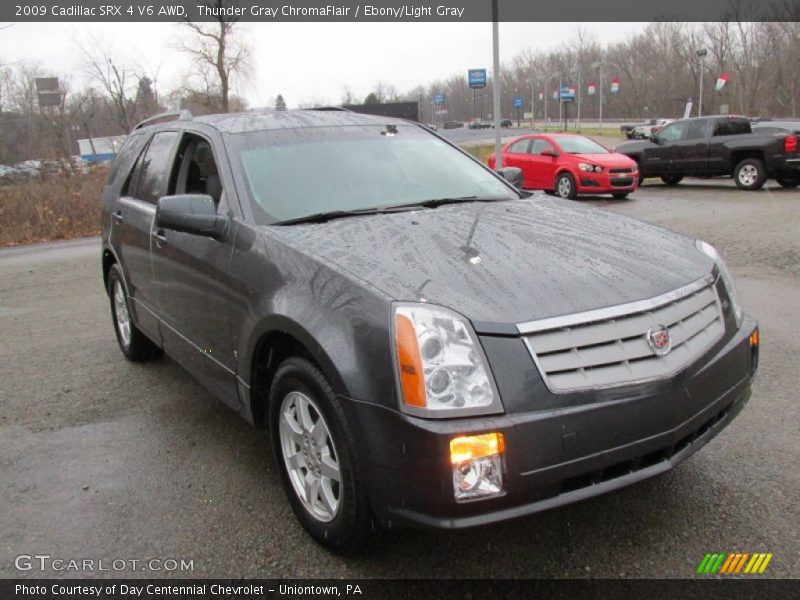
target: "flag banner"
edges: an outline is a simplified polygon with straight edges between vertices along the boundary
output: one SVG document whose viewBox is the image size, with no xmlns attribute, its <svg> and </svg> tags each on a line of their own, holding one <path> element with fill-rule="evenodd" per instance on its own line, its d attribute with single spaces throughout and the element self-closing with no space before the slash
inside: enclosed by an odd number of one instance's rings
<svg viewBox="0 0 800 600">
<path fill-rule="evenodd" d="M 611 80 L 611 93 L 615 94 L 619 92 L 619 85 L 620 81 L 619 77 L 616 77 Z"/>
<path fill-rule="evenodd" d="M 543 91 L 538 93 L 538 98 L 541 102 L 544 98 L 545 92 Z"/>
<path fill-rule="evenodd" d="M 554 100 L 558 99 L 558 90 L 557 88 L 553 90 L 552 97 Z"/>
<path fill-rule="evenodd" d="M 722 73 L 717 79 L 715 87 L 715 91 L 721 91 L 724 87 L 730 78 L 730 74 L 726 73 Z"/>
<path fill-rule="evenodd" d="M 597 86 L 596 82 L 590 82 L 587 87 L 587 94 L 590 96 L 595 95 L 597 87 Z"/>
</svg>

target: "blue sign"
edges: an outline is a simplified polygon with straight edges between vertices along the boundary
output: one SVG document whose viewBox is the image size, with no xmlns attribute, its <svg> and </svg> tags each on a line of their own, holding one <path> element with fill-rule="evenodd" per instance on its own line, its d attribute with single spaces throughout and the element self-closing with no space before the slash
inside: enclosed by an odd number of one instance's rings
<svg viewBox="0 0 800 600">
<path fill-rule="evenodd" d="M 515 96 L 513 100 L 513 107 L 516 108 L 522 108 L 523 106 L 523 98 L 520 96 Z"/>
<path fill-rule="evenodd" d="M 436 94 L 433 98 L 434 104 L 439 105 L 443 105 L 445 102 L 445 98 L 444 94 L 439 93 L 441 94 Z"/>
<path fill-rule="evenodd" d="M 487 83 L 487 69 L 469 69 L 468 72 L 468 82 L 470 88 L 482 88 L 486 87 Z"/>
<path fill-rule="evenodd" d="M 567 86 L 563 86 L 560 91 L 560 100 L 563 102 L 570 102 L 574 101 L 575 97 L 575 89 Z"/>
</svg>

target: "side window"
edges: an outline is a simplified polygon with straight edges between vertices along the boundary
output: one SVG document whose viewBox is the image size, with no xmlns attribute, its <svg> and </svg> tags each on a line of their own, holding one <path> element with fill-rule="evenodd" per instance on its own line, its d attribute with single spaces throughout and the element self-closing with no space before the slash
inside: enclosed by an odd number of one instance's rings
<svg viewBox="0 0 800 600">
<path fill-rule="evenodd" d="M 741 120 L 731 119 L 726 119 L 724 120 L 720 120 L 715 123 L 714 134 L 716 136 L 721 136 L 745 134 L 752 132 L 749 122 Z"/>
<path fill-rule="evenodd" d="M 529 144 L 531 140 L 525 139 L 524 140 L 520 140 L 514 143 L 510 146 L 508 151 L 511 153 L 527 153 Z"/>
<path fill-rule="evenodd" d="M 146 141 L 146 137 L 142 135 L 132 135 L 127 138 L 117 154 L 108 176 L 108 182 L 119 187 L 121 178 L 128 176 L 131 171 L 137 157 Z"/>
<path fill-rule="evenodd" d="M 531 151 L 532 154 L 538 155 L 546 148 L 552 146 L 546 140 L 540 139 L 534 139 L 532 144 Z"/>
<path fill-rule="evenodd" d="M 673 141 L 681 139 L 688 122 L 686 121 L 681 121 L 665 126 L 658 134 L 659 139 L 665 141 Z"/>
<path fill-rule="evenodd" d="M 155 134 L 140 161 L 137 169 L 135 197 L 146 202 L 156 204 L 159 198 L 166 194 L 167 176 L 169 171 L 171 155 L 178 136 L 178 132 L 160 132 Z"/>
<path fill-rule="evenodd" d="M 176 159 L 171 178 L 169 189 L 169 193 L 180 194 L 206 194 L 211 196 L 215 204 L 219 206 L 223 190 L 217 164 L 211 144 L 204 138 L 191 134 L 186 134 L 181 143 L 181 148 Z"/>
<path fill-rule="evenodd" d="M 707 137 L 709 121 L 704 119 L 690 120 L 683 139 L 690 140 L 703 139 Z"/>
</svg>

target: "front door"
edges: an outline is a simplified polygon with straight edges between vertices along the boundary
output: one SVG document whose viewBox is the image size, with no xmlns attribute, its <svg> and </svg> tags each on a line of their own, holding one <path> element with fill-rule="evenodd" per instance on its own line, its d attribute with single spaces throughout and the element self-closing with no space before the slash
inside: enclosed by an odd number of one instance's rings
<svg viewBox="0 0 800 600">
<path fill-rule="evenodd" d="M 173 357 L 231 406 L 239 407 L 235 386 L 236 364 L 230 320 L 229 266 L 233 245 L 233 238 L 220 241 L 207 237 L 153 227 L 151 234 L 153 265 L 158 295 L 158 311 L 162 320 L 161 327 L 165 347 Z M 225 190 L 233 188 L 221 179 L 218 157 L 222 154 L 212 146 L 211 139 L 188 133 L 183 135 L 171 172 L 168 194 L 206 194 L 212 197 L 219 213 L 235 216 L 229 206 Z"/>
<path fill-rule="evenodd" d="M 645 176 L 659 176 L 668 175 L 674 172 L 674 164 L 681 152 L 679 144 L 683 137 L 688 121 L 679 121 L 665 126 L 658 134 L 658 142 L 645 149 L 641 168 Z"/>
</svg>

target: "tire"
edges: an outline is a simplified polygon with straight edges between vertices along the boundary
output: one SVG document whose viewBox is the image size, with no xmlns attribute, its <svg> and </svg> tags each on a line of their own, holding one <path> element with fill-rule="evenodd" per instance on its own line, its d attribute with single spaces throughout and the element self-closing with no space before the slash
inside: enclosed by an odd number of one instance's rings
<svg viewBox="0 0 800 600">
<path fill-rule="evenodd" d="M 627 198 L 629 194 L 629 192 L 619 192 L 615 193 L 612 193 L 612 196 L 614 199 L 623 200 Z"/>
<path fill-rule="evenodd" d="M 794 188 L 800 186 L 800 176 L 782 175 L 784 176 L 776 176 L 776 182 L 783 187 L 788 188 Z"/>
<path fill-rule="evenodd" d="M 334 551 L 356 550 L 367 542 L 371 531 L 372 521 L 363 473 L 358 458 L 355 441 L 342 408 L 331 385 L 317 367 L 307 359 L 294 357 L 283 362 L 276 372 L 270 392 L 269 409 L 269 432 L 276 464 L 287 496 L 294 512 L 306 532 L 320 544 Z M 324 442 L 310 433 L 316 429 Z"/>
<path fill-rule="evenodd" d="M 733 175 L 736 186 L 740 189 L 751 191 L 760 189 L 764 184 L 767 178 L 765 169 L 762 161 L 754 158 L 747 158 L 738 163 L 734 169 Z"/>
<path fill-rule="evenodd" d="M 683 176 L 675 175 L 667 175 L 661 177 L 662 182 L 668 186 L 674 186 L 678 184 L 683 180 Z"/>
<path fill-rule="evenodd" d="M 140 331 L 131 318 L 129 308 L 129 302 L 120 267 L 113 263 L 108 276 L 108 293 L 110 301 L 112 320 L 119 345 L 124 356 L 129 360 L 135 362 L 140 362 L 148 360 L 160 355 L 162 351 L 144 334 Z"/>
<path fill-rule="evenodd" d="M 564 199 L 576 200 L 577 196 L 577 192 L 575 182 L 572 176 L 568 173 L 564 172 L 557 176 L 555 184 L 555 194 Z"/>
</svg>

